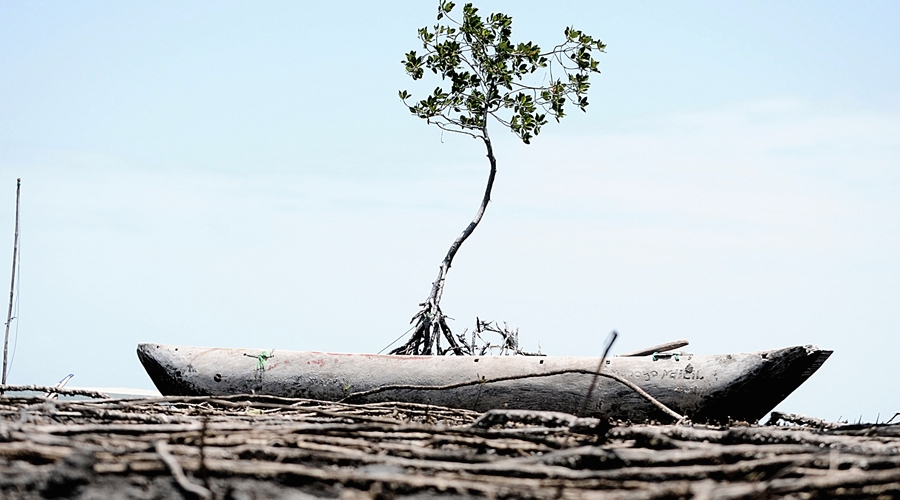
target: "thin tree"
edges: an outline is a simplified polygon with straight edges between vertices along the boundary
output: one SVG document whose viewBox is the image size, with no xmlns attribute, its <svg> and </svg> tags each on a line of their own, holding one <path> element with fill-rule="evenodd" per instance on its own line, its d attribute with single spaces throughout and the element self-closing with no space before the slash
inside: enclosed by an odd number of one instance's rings
<svg viewBox="0 0 900 500">
<path fill-rule="evenodd" d="M 549 115 L 557 121 L 565 116 L 565 107 L 569 103 L 585 112 L 590 73 L 599 73 L 595 53 L 603 53 L 606 46 L 603 42 L 570 27 L 564 30 L 564 41 L 547 52 L 532 42 L 511 43 L 512 17 L 496 12 L 482 18 L 472 3 L 464 4 L 459 20 L 453 1 L 439 0 L 437 24 L 417 30 L 425 52 L 410 51 L 403 62 L 407 73 L 415 80 L 422 80 L 427 69 L 441 81 L 430 95 L 416 102 L 405 89 L 398 93 L 411 113 L 444 131 L 463 134 L 482 141 L 486 149 L 490 170 L 483 198 L 474 218 L 449 248 L 427 298 L 411 321 L 414 325 L 413 334 L 405 344 L 390 353 L 395 354 L 472 354 L 473 349 L 462 335 L 453 336 L 440 307 L 445 280 L 457 251 L 478 225 L 489 202 L 497 170 L 497 164 L 488 130 L 490 123 L 495 122 L 510 130 L 526 144 L 539 134 Z M 447 347 L 441 347 L 442 338 L 447 341 Z"/>
</svg>

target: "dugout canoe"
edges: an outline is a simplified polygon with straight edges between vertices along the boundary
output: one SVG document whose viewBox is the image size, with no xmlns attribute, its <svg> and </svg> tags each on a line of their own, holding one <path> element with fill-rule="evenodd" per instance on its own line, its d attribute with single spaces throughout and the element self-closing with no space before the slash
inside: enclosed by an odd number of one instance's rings
<svg viewBox="0 0 900 500">
<path fill-rule="evenodd" d="M 554 411 L 579 413 L 601 358 L 590 357 L 532 356 L 403 356 L 198 347 L 144 343 L 138 346 L 137 355 L 159 391 L 168 396 L 263 394 L 284 397 L 362 403 L 398 401 L 483 411 L 500 408 Z M 668 407 L 696 422 L 758 421 L 812 375 L 833 352 L 809 345 L 750 353 L 709 355 L 669 352 L 636 356 L 607 358 L 601 373 L 611 374 L 642 389 Z M 635 421 L 669 421 L 670 417 L 620 380 L 600 376 L 582 415 Z"/>
</svg>

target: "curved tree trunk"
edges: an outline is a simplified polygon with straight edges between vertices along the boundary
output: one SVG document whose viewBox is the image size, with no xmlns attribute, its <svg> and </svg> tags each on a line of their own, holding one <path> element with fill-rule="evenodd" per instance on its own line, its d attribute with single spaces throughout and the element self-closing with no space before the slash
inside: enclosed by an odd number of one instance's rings
<svg viewBox="0 0 900 500">
<path fill-rule="evenodd" d="M 458 339 L 453 336 L 440 309 L 440 303 L 446 278 L 454 258 L 461 245 L 473 232 L 482 218 L 489 202 L 497 170 L 491 142 L 485 122 L 481 138 L 485 145 L 490 166 L 490 172 L 482 201 L 474 218 L 452 244 L 440 266 L 438 275 L 432 286 L 431 292 L 425 302 L 419 305 L 423 308 L 413 317 L 412 322 L 416 322 L 415 331 L 407 343 L 391 352 L 391 354 L 418 355 L 444 354 L 451 351 L 458 355 L 470 354 L 471 348 L 462 337 Z M 449 344 L 448 349 L 442 349 L 440 344 L 442 336 Z"/>
</svg>

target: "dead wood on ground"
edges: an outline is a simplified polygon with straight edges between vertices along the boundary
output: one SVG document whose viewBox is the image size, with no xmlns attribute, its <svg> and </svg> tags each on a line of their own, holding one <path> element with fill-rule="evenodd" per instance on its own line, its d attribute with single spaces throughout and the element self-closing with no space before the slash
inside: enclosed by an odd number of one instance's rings
<svg viewBox="0 0 900 500">
<path fill-rule="evenodd" d="M 51 401 L 38 398 L 0 398 L 0 497 L 13 499 L 58 498 L 195 498 L 208 494 L 215 499 L 328 497 L 335 498 L 609 498 L 632 499 L 692 498 L 740 499 L 761 498 L 893 498 L 900 494 L 900 425 L 806 426 L 767 426 L 631 425 L 550 412 L 495 410 L 484 414 L 424 405 L 393 403 L 357 405 L 261 396 L 175 397 L 132 400 Z"/>
</svg>

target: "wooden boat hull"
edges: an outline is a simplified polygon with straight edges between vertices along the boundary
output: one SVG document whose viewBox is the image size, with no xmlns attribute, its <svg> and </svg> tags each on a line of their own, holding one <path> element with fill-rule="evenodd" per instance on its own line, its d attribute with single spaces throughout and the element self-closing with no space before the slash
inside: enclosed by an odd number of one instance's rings
<svg viewBox="0 0 900 500">
<path fill-rule="evenodd" d="M 583 357 L 479 356 L 403 356 L 192 347 L 146 343 L 138 345 L 137 355 L 162 395 L 206 395 L 259 394 L 340 402 L 352 394 L 388 386 L 407 386 L 352 398 L 355 403 L 402 401 L 484 411 L 499 408 L 543 410 L 578 413 L 594 376 L 585 373 L 543 374 L 565 370 L 596 371 L 600 358 Z M 686 415 L 694 421 L 758 421 L 808 378 L 832 353 L 813 346 L 796 346 L 777 350 L 725 355 L 702 355 L 666 353 L 642 357 L 608 357 L 603 370 L 632 382 L 676 412 Z M 622 382 L 600 376 L 583 415 L 635 421 L 668 420 L 666 415 Z M 531 377 L 438 390 L 433 387 L 513 376 Z"/>
</svg>

